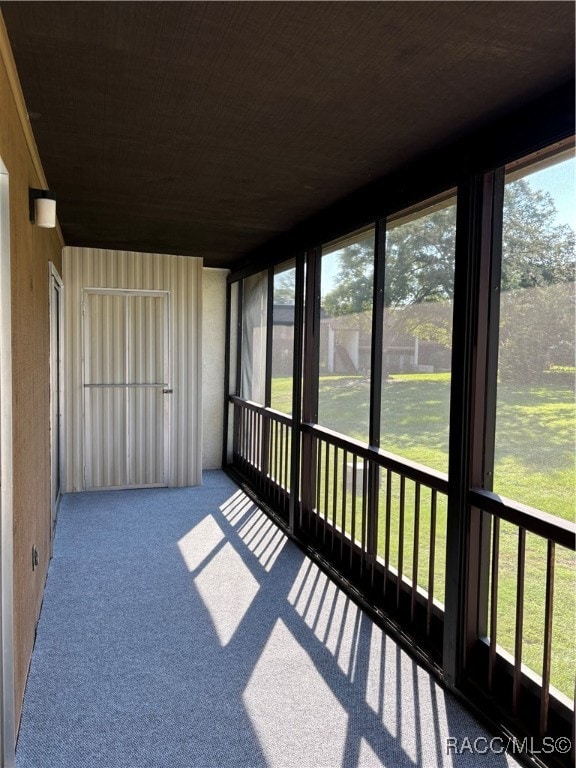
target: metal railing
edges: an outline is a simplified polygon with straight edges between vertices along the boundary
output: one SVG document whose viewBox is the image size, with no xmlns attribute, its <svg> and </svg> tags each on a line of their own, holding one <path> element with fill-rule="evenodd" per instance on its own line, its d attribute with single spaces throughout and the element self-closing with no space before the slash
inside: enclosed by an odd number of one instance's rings
<svg viewBox="0 0 576 768">
<path fill-rule="evenodd" d="M 448 484 L 445 475 L 364 444 L 317 425 L 301 424 L 298 439 L 302 441 L 302 456 L 296 502 L 296 535 L 313 547 L 338 569 L 345 578 L 369 597 L 372 605 L 386 617 L 393 616 L 409 623 L 414 637 L 424 644 L 438 662 L 441 653 L 444 578 L 446 503 Z M 234 405 L 233 468 L 287 523 L 291 494 L 291 454 L 293 435 L 292 419 L 286 415 L 232 395 L 230 399 Z"/>
<path fill-rule="evenodd" d="M 234 410 L 233 466 L 251 484 L 255 491 L 287 521 L 290 492 L 292 421 L 290 417 L 282 413 L 233 396 Z"/>
<path fill-rule="evenodd" d="M 368 595 L 373 606 L 387 616 L 402 620 L 404 630 L 418 638 L 437 659 L 440 655 L 441 629 L 443 610 L 446 508 L 448 483 L 446 475 L 359 442 L 317 425 L 303 424 L 301 428 L 303 441 L 309 440 L 308 456 L 313 460 L 302 469 L 313 483 L 314 491 L 310 504 L 303 503 L 301 511 L 302 532 L 354 583 Z M 301 483 L 303 499 L 306 503 L 304 478 Z"/>
<path fill-rule="evenodd" d="M 447 475 L 362 443 L 315 424 L 299 423 L 296 438 L 292 417 L 233 396 L 234 411 L 233 469 L 288 523 L 290 502 L 296 511 L 292 520 L 294 536 L 317 551 L 350 585 L 358 590 L 375 612 L 391 622 L 438 667 L 442 664 L 443 643 L 448 483 Z M 516 724 L 518 732 L 571 736 L 574 702 L 557 690 L 551 672 L 555 637 L 554 614 L 558 609 L 558 559 L 575 553 L 576 525 L 480 489 L 471 489 L 467 497 L 471 514 L 481 515 L 485 534 L 481 560 L 485 577 L 478 579 L 478 622 L 464 663 L 462 688 L 471 701 L 499 709 L 501 722 Z M 525 657 L 525 614 L 534 612 L 533 581 L 539 579 L 542 596 L 538 607 L 542 613 L 539 663 Z M 299 473 L 295 488 L 291 489 L 293 440 L 298 439 Z M 514 616 L 514 634 L 501 632 L 501 622 Z M 536 577 L 531 571 L 533 549 L 541 567 Z"/>
<path fill-rule="evenodd" d="M 574 589 L 576 576 L 576 524 L 564 520 L 482 489 L 472 489 L 469 494 L 470 506 L 484 514 L 489 531 L 489 576 L 486 599 L 486 636 L 479 638 L 480 650 L 474 661 L 478 668 L 470 670 L 470 676 L 514 718 L 523 717 L 530 732 L 541 739 L 551 735 L 571 735 L 566 726 L 574 716 L 573 688 L 574 684 L 574 668 L 567 659 L 563 669 L 558 665 L 557 680 L 552 679 L 554 644 L 560 641 L 561 626 L 555 624 L 555 613 L 560 619 L 569 618 L 567 630 L 573 642 L 573 625 L 568 616 L 576 613 Z M 528 622 L 540 641 L 536 651 L 525 657 L 535 641 L 526 637 Z M 513 638 L 503 638 L 500 625 L 503 619 L 514 625 Z M 569 677 L 571 690 L 557 690 Z M 563 589 L 557 589 L 559 579 L 563 579 Z"/>
</svg>

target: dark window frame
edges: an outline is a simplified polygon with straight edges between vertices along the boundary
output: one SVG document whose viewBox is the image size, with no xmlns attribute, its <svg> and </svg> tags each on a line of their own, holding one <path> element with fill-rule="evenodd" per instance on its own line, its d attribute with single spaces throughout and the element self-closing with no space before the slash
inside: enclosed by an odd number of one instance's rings
<svg viewBox="0 0 576 768">
<path fill-rule="evenodd" d="M 300 467 L 314 468 L 317 446 L 312 428 L 318 419 L 318 382 L 321 245 L 372 225 L 376 227 L 369 441 L 372 448 L 379 448 L 381 396 L 377 391 L 380 385 L 381 341 L 386 235 L 386 221 L 451 189 L 457 188 L 456 263 L 452 352 L 452 370 L 459 374 L 452 377 L 451 391 L 446 588 L 442 677 L 449 686 L 477 701 L 483 700 L 477 684 L 478 670 L 489 663 L 477 645 L 487 626 L 489 564 L 493 514 L 502 506 L 492 494 L 496 401 L 503 196 L 505 171 L 512 167 L 520 168 L 574 148 L 573 89 L 564 88 L 511 116 L 481 134 L 362 191 L 286 237 L 283 247 L 276 250 L 274 259 L 264 251 L 255 252 L 251 264 L 229 276 L 229 284 L 239 282 L 237 324 L 241 327 L 243 278 L 268 270 L 268 280 L 273 280 L 274 266 L 295 258 L 297 275 L 295 315 L 294 376 L 292 427 L 298 438 L 292 441 L 289 530 L 296 538 L 301 531 L 303 510 L 313 508 L 316 477 L 302 473 Z M 559 542 L 573 547 L 574 533 L 571 526 L 562 524 L 554 534 Z M 528 518 L 505 500 L 502 513 L 522 526 Z M 377 479 L 373 473 L 369 482 L 369 520 L 374 518 Z M 237 361 L 240 357 L 241 337 L 239 333 Z M 509 669 L 499 666 L 505 677 Z"/>
</svg>

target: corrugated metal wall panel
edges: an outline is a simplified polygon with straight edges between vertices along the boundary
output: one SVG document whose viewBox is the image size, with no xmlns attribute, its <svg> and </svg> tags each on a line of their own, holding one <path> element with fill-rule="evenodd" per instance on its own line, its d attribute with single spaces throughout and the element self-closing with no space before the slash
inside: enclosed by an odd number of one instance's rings
<svg viewBox="0 0 576 768">
<path fill-rule="evenodd" d="M 132 337 L 128 368 L 129 374 L 148 382 L 160 375 L 163 361 L 168 367 L 168 384 L 174 391 L 172 395 L 164 395 L 157 388 L 130 394 L 124 405 L 138 430 L 134 440 L 145 447 L 142 453 L 129 456 L 131 477 L 139 484 L 158 471 L 159 463 L 168 458 L 168 486 L 195 485 L 201 483 L 201 370 L 200 357 L 202 260 L 161 254 L 145 254 L 97 249 L 68 247 L 64 249 L 63 264 L 66 304 L 65 350 L 66 476 L 66 492 L 84 489 L 85 442 L 84 433 L 86 407 L 102 406 L 102 422 L 91 439 L 104 441 L 112 428 L 109 415 L 122 407 L 113 390 L 102 389 L 99 395 L 85 396 L 85 379 L 82 303 L 83 299 L 104 302 L 101 307 L 91 304 L 98 322 L 105 323 L 105 307 L 114 306 L 115 319 L 112 328 L 101 327 L 100 331 L 106 342 L 101 350 L 93 350 L 91 359 L 86 361 L 86 370 L 91 372 L 98 368 L 106 376 L 119 374 L 120 350 L 126 331 L 126 316 L 122 319 L 114 304 L 119 296 L 90 293 L 84 289 L 115 289 L 169 292 L 167 321 L 170 350 L 160 330 L 161 301 L 154 303 L 153 297 L 139 297 L 131 302 L 129 311 L 137 333 Z M 92 463 L 99 485 L 117 485 L 122 472 L 128 470 L 119 456 L 114 456 L 118 464 L 110 469 Z M 156 410 L 161 414 L 167 409 L 170 428 L 167 433 L 159 422 L 151 423 L 143 415 L 152 412 L 153 402 L 161 397 L 164 406 Z M 91 397 L 110 398 L 109 402 L 99 401 L 89 402 Z M 141 340 L 145 337 L 149 340 L 145 351 L 142 347 Z M 92 450 L 100 450 L 102 446 L 94 442 Z M 121 440 L 116 452 L 123 453 Z"/>
</svg>

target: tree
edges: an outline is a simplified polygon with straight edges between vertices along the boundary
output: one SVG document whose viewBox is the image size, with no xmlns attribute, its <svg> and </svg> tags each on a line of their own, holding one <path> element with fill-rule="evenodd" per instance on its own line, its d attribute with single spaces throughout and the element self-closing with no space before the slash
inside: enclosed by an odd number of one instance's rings
<svg viewBox="0 0 576 768">
<path fill-rule="evenodd" d="M 280 272 L 276 273 L 274 277 L 274 304 L 290 305 L 294 305 L 295 301 L 295 291 L 296 271 L 293 267 Z"/>
<path fill-rule="evenodd" d="M 525 178 L 506 185 L 503 215 L 503 251 L 501 285 L 502 291 L 575 281 L 575 233 L 568 225 L 556 223 L 557 212 L 553 199 L 549 193 L 533 189 Z"/>
<path fill-rule="evenodd" d="M 569 226 L 556 223 L 556 211 L 553 199 L 549 193 L 533 189 L 525 178 L 507 184 L 504 205 L 502 291 L 566 282 L 575 280 L 575 234 Z M 456 205 L 450 204 L 442 208 L 388 228 L 386 242 L 386 272 L 385 307 L 396 308 L 424 302 L 450 300 L 453 296 Z M 325 296 L 324 307 L 331 316 L 366 311 L 372 304 L 373 252 L 370 243 L 364 241 L 341 249 L 336 287 Z"/>
<path fill-rule="evenodd" d="M 333 316 L 359 314 L 372 310 L 374 265 L 372 245 L 365 242 L 358 242 L 343 248 L 339 253 L 339 260 L 338 285 L 325 296 L 323 307 L 327 314 Z"/>
<path fill-rule="evenodd" d="M 386 241 L 386 283 L 384 301 L 386 307 L 399 307 L 431 301 L 451 300 L 453 291 L 456 217 L 456 206 L 452 204 L 439 210 L 388 229 Z"/>
<path fill-rule="evenodd" d="M 501 284 L 502 302 L 500 347 L 502 355 L 501 375 L 508 380 L 527 376 L 526 366 L 539 368 L 539 376 L 550 366 L 574 359 L 573 298 L 559 303 L 553 300 L 553 291 L 525 290 L 565 285 L 572 297 L 576 273 L 574 232 L 568 225 L 558 224 L 554 200 L 550 194 L 533 188 L 527 179 L 520 179 L 506 184 L 503 215 L 503 250 Z M 451 343 L 451 304 L 454 282 L 456 204 L 450 203 L 443 207 L 388 227 L 386 239 L 385 288 L 385 342 L 387 346 L 402 345 L 411 337 L 437 342 L 449 348 Z M 369 324 L 373 292 L 373 250 L 369 241 L 363 240 L 340 250 L 336 287 L 324 296 L 324 308 L 330 316 L 352 315 L 363 316 Z M 542 304 L 544 300 L 552 303 L 545 312 Z M 517 358 L 524 359 L 524 368 L 518 366 Z"/>
<path fill-rule="evenodd" d="M 502 294 L 500 312 L 499 357 L 499 381 L 524 385 L 548 384 L 552 386 L 565 382 L 574 384 L 574 330 L 576 321 L 574 283 L 570 281 L 559 284 L 535 286 L 528 289 L 513 289 Z M 560 369 L 559 374 L 554 372 L 554 368 Z M 562 367 L 567 373 L 562 375 Z"/>
</svg>

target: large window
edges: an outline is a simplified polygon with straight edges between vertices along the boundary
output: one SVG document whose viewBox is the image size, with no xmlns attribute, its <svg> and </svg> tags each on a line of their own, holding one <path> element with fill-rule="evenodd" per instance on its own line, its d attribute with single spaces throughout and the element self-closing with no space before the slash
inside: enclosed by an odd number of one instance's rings
<svg viewBox="0 0 576 768">
<path fill-rule="evenodd" d="M 570 155 L 506 174 L 503 221 L 494 477 L 493 486 L 496 493 L 563 518 L 574 520 L 576 478 L 574 447 L 576 423 L 575 382 L 575 237 L 576 197 L 574 179 L 576 162 Z M 574 643 L 576 570 L 573 552 L 558 546 L 553 580 L 555 592 L 551 646 L 551 685 L 572 698 L 574 690 Z M 528 533 L 524 544 L 526 555 L 524 582 L 531 606 L 522 626 L 522 661 L 539 675 L 542 670 L 542 639 L 545 634 L 545 583 L 546 541 Z M 498 643 L 513 654 L 517 617 L 511 607 L 517 584 L 517 554 L 520 544 L 518 528 L 503 520 L 500 525 Z"/>
<path fill-rule="evenodd" d="M 367 443 L 369 432 L 370 376 L 374 266 L 374 230 L 370 229 L 323 248 L 321 267 L 321 293 L 319 391 L 319 424 Z"/>
<path fill-rule="evenodd" d="M 502 264 L 494 487 L 497 492 L 542 510 L 570 519 L 574 517 L 574 491 L 576 484 L 574 457 L 574 441 L 576 422 L 575 391 L 575 227 L 576 223 L 575 160 L 569 156 L 552 165 L 535 166 L 507 175 L 505 185 Z"/>
<path fill-rule="evenodd" d="M 388 451 L 438 470 L 448 471 L 449 398 L 450 390 L 456 212 L 455 198 L 451 198 L 388 222 L 386 237 L 385 298 L 382 362 L 381 446 Z"/>
<path fill-rule="evenodd" d="M 271 408 L 290 415 L 292 411 L 294 336 L 295 324 L 295 292 L 296 270 L 294 263 L 279 265 L 275 270 L 273 283 L 272 336 L 271 359 Z"/>
<path fill-rule="evenodd" d="M 244 399 L 264 404 L 265 396 L 266 354 L 267 302 L 267 272 L 262 272 L 243 280 L 243 286 L 242 305 L 243 309 L 242 316 L 241 378 L 241 395 Z"/>
</svg>

